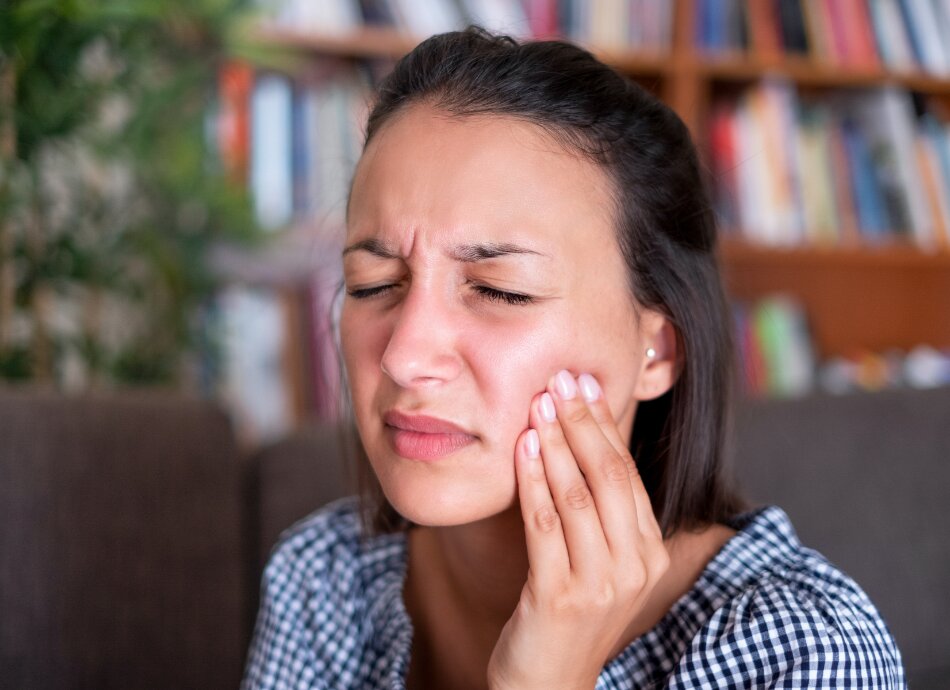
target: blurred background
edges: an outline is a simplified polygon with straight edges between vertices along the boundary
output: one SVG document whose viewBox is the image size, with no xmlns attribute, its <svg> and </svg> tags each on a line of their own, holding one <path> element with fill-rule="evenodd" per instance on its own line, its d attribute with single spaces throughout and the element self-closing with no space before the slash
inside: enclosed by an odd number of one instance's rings
<svg viewBox="0 0 950 690">
<path fill-rule="evenodd" d="M 143 687 L 233 687 L 253 616 L 260 566 L 280 530 L 344 489 L 344 470 L 338 466 L 341 387 L 332 318 L 338 294 L 343 212 L 373 86 L 423 37 L 474 23 L 526 39 L 566 37 L 588 48 L 670 105 L 685 120 L 697 143 L 721 229 L 720 257 L 732 300 L 743 395 L 735 462 L 754 476 L 756 499 L 786 501 L 824 550 L 829 511 L 846 507 L 832 531 L 856 569 L 869 572 L 885 599 L 888 579 L 920 592 L 938 592 L 937 563 L 950 567 L 947 497 L 950 406 L 950 1 L 934 0 L 8 0 L 0 6 L 0 506 L 0 560 L 0 619 L 30 621 L 0 631 L 0 664 L 19 673 L 14 687 L 123 687 L 133 670 Z M 939 610 L 950 615 L 950 599 L 939 588 L 938 600 L 892 603 L 922 686 L 950 678 L 947 635 L 919 622 Z M 868 532 L 877 518 L 890 546 L 903 540 L 907 558 L 892 560 L 853 540 L 851 530 Z M 882 490 L 896 490 L 908 509 L 897 523 L 870 514 Z M 38 670 L 32 662 L 35 638 L 58 641 L 59 661 Z M 89 624 L 108 642 L 65 642 L 63 630 Z M 813 474 L 788 475 L 795 454 L 808 454 Z M 207 610 L 235 626 L 213 640 Z M 153 643 L 155 658 L 131 662 L 142 641 Z M 109 556 L 126 565 L 121 575 L 101 575 Z M 125 589 L 125 603 L 106 613 L 97 601 L 117 601 L 116 588 Z M 929 535 L 925 544 L 905 540 L 904 524 Z M 79 584 L 64 585 L 63 568 L 75 575 Z M 887 471 L 907 465 L 901 482 Z M 172 629 L 193 631 L 173 643 Z"/>
<path fill-rule="evenodd" d="M 338 413 L 339 384 L 329 317 L 339 277 L 335 262 L 349 177 L 358 156 L 370 90 L 419 37 L 474 23 L 527 38 L 566 36 L 583 44 L 669 103 L 690 126 L 702 153 L 723 236 L 722 259 L 732 295 L 747 395 L 790 396 L 905 386 L 930 387 L 950 383 L 950 17 L 942 2 L 748 2 L 736 0 L 570 2 L 505 0 L 282 0 L 173 3 L 138 0 L 96 2 L 19 1 L 5 4 L 0 52 L 0 376 L 9 381 L 30 381 L 68 392 L 131 386 L 169 386 L 220 399 L 233 416 L 244 443 L 267 442 L 314 418 L 331 418 Z"/>
</svg>

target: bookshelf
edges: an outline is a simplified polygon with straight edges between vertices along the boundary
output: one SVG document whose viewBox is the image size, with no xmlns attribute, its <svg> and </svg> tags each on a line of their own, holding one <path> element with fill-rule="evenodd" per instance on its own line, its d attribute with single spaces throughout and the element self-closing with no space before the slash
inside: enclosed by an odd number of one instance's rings
<svg viewBox="0 0 950 690">
<path fill-rule="evenodd" d="M 805 308 L 818 359 L 898 349 L 906 352 L 922 343 L 938 349 L 950 349 L 950 228 L 930 246 L 922 246 L 907 232 L 873 242 L 854 232 L 829 245 L 806 242 L 765 245 L 748 239 L 748 233 L 725 226 L 720 251 L 728 292 L 739 301 L 752 301 L 779 293 L 791 295 Z M 714 171 L 714 155 L 710 139 L 710 121 L 719 100 L 770 80 L 779 80 L 795 92 L 814 99 L 889 87 L 901 94 L 911 93 L 928 104 L 946 123 L 950 118 L 950 40 L 947 44 L 948 69 L 945 75 L 915 67 L 889 68 L 882 59 L 872 63 L 788 53 L 762 37 L 763 4 L 752 0 L 675 0 L 667 50 L 608 48 L 572 38 L 664 100 L 680 115 L 693 134 L 706 166 Z M 263 25 L 254 30 L 254 41 L 295 51 L 308 70 L 325 63 L 344 63 L 385 65 L 410 51 L 418 39 L 396 28 L 372 25 L 331 32 L 316 32 Z M 712 51 L 698 43 L 698 24 L 711 6 L 740 6 L 749 13 L 747 46 L 740 50 L 726 48 Z"/>
<path fill-rule="evenodd" d="M 950 345 L 950 253 L 926 253 L 913 246 L 829 248 L 793 248 L 780 250 L 739 242 L 725 242 L 721 249 L 729 291 L 737 299 L 753 300 L 771 292 L 782 291 L 795 295 L 803 304 L 809 316 L 812 334 L 818 351 L 825 356 L 850 356 L 863 351 L 880 352 L 894 348 L 907 351 L 922 343 L 944 348 Z"/>
</svg>

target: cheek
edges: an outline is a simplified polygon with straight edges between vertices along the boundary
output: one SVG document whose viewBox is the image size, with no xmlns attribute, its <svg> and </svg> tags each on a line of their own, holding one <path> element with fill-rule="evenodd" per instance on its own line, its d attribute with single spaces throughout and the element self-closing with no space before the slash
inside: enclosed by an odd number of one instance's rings
<svg viewBox="0 0 950 690">
<path fill-rule="evenodd" d="M 340 333 L 341 351 L 352 399 L 359 413 L 363 401 L 370 395 L 381 375 L 380 362 L 387 340 L 387 334 L 382 323 L 376 320 L 363 318 L 344 306 L 340 320 Z"/>
<path fill-rule="evenodd" d="M 534 396 L 542 392 L 551 376 L 562 368 L 569 367 L 577 358 L 571 338 L 567 336 L 559 319 L 533 315 L 503 324 L 473 324 L 464 335 L 464 342 L 468 343 L 466 358 L 476 386 L 481 392 L 487 421 L 486 427 L 497 429 L 505 442 L 512 448 L 518 434 L 527 427 L 530 405 Z"/>
</svg>

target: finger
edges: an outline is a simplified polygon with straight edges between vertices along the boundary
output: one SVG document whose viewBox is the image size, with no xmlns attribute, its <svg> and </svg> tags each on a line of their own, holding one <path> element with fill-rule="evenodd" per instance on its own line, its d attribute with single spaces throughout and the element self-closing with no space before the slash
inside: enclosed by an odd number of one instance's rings
<svg viewBox="0 0 950 690">
<path fill-rule="evenodd" d="M 595 377 L 583 372 L 578 378 L 578 386 L 582 396 L 585 400 L 592 415 L 604 434 L 618 453 L 629 456 L 629 451 L 612 414 L 603 396 L 601 387 Z"/>
<path fill-rule="evenodd" d="M 530 574 L 538 585 L 543 586 L 559 581 L 569 574 L 570 568 L 567 549 L 560 519 L 551 495 L 540 456 L 540 442 L 537 430 L 529 429 L 521 435 L 516 446 L 515 461 L 519 498 L 524 525 Z"/>
<path fill-rule="evenodd" d="M 608 439 L 580 392 L 572 374 L 562 370 L 551 381 L 560 426 L 580 470 L 583 474 L 595 501 L 596 509 L 609 551 L 615 559 L 630 558 L 641 549 L 642 542 L 635 496 L 632 490 L 625 459 Z"/>
<path fill-rule="evenodd" d="M 628 480 L 636 502 L 637 522 L 642 532 L 654 537 L 662 534 L 655 515 L 649 495 L 643 483 L 635 461 L 617 426 L 608 404 L 596 379 L 592 375 L 584 373 L 578 377 L 578 386 L 592 416 L 623 461 L 627 472 Z"/>
<path fill-rule="evenodd" d="M 561 520 L 571 571 L 584 574 L 601 570 L 610 559 L 608 545 L 592 493 L 561 428 L 552 396 L 547 391 L 534 400 L 530 417 L 532 426 L 539 431 L 541 454 L 548 486 Z"/>
</svg>

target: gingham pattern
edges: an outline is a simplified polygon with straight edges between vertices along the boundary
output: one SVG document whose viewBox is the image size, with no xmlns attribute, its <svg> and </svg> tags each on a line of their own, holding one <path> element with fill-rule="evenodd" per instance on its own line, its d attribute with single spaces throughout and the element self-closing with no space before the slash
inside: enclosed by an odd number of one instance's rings
<svg viewBox="0 0 950 690">
<path fill-rule="evenodd" d="M 740 531 L 709 564 L 692 589 L 677 602 L 657 627 L 633 642 L 603 669 L 596 683 L 597 690 L 644 688 L 904 688 L 905 684 L 899 652 L 883 621 L 860 587 L 815 552 L 801 546 L 784 511 L 773 506 L 739 517 L 731 526 Z M 263 574 L 261 606 L 242 687 L 248 690 L 404 688 L 413 631 L 401 595 L 408 561 L 404 533 L 361 539 L 356 499 L 346 498 L 329 505 L 287 531 Z"/>
</svg>

